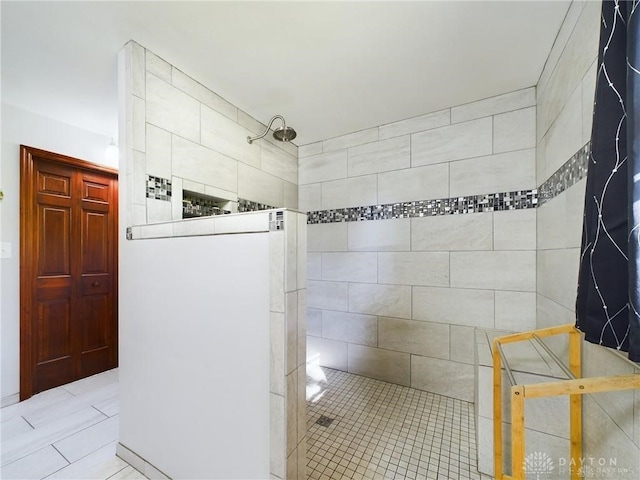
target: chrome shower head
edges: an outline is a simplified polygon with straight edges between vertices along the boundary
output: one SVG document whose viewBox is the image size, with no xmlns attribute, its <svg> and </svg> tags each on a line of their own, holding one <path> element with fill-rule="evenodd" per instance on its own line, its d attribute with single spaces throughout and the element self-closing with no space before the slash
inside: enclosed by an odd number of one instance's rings
<svg viewBox="0 0 640 480">
<path fill-rule="evenodd" d="M 247 137 L 248 144 L 252 144 L 256 140 L 263 138 L 269 131 L 273 123 L 276 119 L 280 119 L 283 125 L 280 127 L 274 130 L 273 137 L 277 140 L 284 142 L 288 142 L 296 138 L 297 134 L 295 130 L 291 127 L 287 126 L 284 118 L 279 115 L 274 115 L 271 119 L 265 131 L 261 135 L 254 137 Z"/>
</svg>

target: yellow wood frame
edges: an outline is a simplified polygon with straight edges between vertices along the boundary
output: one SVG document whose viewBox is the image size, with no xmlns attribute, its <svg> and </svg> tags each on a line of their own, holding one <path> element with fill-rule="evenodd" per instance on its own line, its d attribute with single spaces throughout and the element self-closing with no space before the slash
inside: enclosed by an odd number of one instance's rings
<svg viewBox="0 0 640 480">
<path fill-rule="evenodd" d="M 564 395 L 569 395 L 570 434 L 571 480 L 578 480 L 580 460 L 582 456 L 582 395 L 592 393 L 636 389 L 640 388 L 640 375 L 635 374 L 601 377 L 582 378 L 581 355 L 581 332 L 571 324 L 497 337 L 493 341 L 493 397 L 494 419 L 494 472 L 496 480 L 525 480 L 524 466 L 525 454 L 525 399 Z M 575 378 L 543 383 L 519 385 L 515 384 L 511 386 L 511 416 L 512 476 L 506 475 L 503 470 L 502 399 L 502 370 L 503 362 L 508 370 L 508 364 L 502 354 L 501 345 L 511 343 L 543 338 L 567 333 L 569 337 L 569 369 Z"/>
</svg>

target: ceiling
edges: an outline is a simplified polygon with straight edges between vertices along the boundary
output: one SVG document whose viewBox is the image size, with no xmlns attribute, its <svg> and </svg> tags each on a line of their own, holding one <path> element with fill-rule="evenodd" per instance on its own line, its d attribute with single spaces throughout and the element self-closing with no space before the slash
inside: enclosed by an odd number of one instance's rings
<svg viewBox="0 0 640 480">
<path fill-rule="evenodd" d="M 2 101 L 17 107 L 110 136 L 117 137 L 117 52 L 132 38 L 265 124 L 274 114 L 282 114 L 298 132 L 297 145 L 304 144 L 446 108 L 452 106 L 535 85 L 569 5 L 569 1 L 517 1 L 309 2 L 305 1 L 271 2 L 218 1 L 20 2 L 1 1 L 2 40 Z"/>
</svg>

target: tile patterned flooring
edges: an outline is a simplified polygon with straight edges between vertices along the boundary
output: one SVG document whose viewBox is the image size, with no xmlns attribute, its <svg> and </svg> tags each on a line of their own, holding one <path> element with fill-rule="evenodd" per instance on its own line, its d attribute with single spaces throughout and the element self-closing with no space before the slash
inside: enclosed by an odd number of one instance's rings
<svg viewBox="0 0 640 480">
<path fill-rule="evenodd" d="M 347 479 L 471 479 L 478 480 L 491 478 L 477 473 L 474 408 L 472 403 L 326 368 L 308 366 L 307 377 L 307 442 L 308 448 L 307 477 L 312 480 Z M 323 416 L 334 420 L 327 426 L 322 426 L 316 422 Z"/>
<path fill-rule="evenodd" d="M 309 367 L 308 372 L 307 391 L 308 405 L 308 454 L 307 477 L 313 480 L 342 479 L 467 479 L 482 480 L 490 478 L 477 473 L 473 405 L 466 402 L 327 368 Z M 146 479 L 144 475 L 114 455 L 118 434 L 118 369 L 35 395 L 27 401 L 0 409 L 2 454 L 1 479 Z M 327 427 L 316 423 L 323 416 L 333 419 Z"/>
</svg>

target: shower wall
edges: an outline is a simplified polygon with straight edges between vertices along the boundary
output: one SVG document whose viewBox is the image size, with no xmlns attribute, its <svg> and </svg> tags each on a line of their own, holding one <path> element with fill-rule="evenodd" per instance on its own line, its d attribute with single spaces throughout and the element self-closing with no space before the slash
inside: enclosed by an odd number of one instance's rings
<svg viewBox="0 0 640 480">
<path fill-rule="evenodd" d="M 524 330 L 535 328 L 536 282 L 536 215 L 533 189 L 535 185 L 536 105 L 535 88 L 530 88 L 299 147 L 299 204 L 302 211 L 310 212 L 308 223 L 308 361 L 346 371 L 471 401 L 473 397 L 474 328 Z"/>
<path fill-rule="evenodd" d="M 297 208 L 297 147 L 290 143 L 277 142 L 269 136 L 251 145 L 246 141 L 247 136 L 254 136 L 263 132 L 267 127 L 222 98 L 149 50 L 132 41 L 132 57 L 125 66 L 132 98 L 124 117 L 119 120 L 135 141 L 133 162 L 120 172 L 121 179 L 128 182 L 127 191 L 133 193 L 127 204 L 127 225 L 139 225 L 182 219 L 182 191 L 186 190 L 236 202 L 238 198 L 275 207 Z M 126 138 L 122 131 L 119 138 Z"/>
<path fill-rule="evenodd" d="M 542 184 L 571 170 L 569 158 L 589 141 L 596 79 L 600 13 L 600 2 L 573 2 L 548 59 L 537 88 L 538 117 L 537 122 L 537 183 Z M 574 311 L 582 229 L 582 220 L 586 179 L 574 183 L 568 182 L 537 210 L 537 326 L 541 328 L 575 321 Z M 608 464 L 616 462 L 615 468 L 594 470 L 593 465 L 587 465 L 584 475 L 593 478 L 637 479 L 640 471 L 640 391 L 627 391 L 586 396 L 584 400 L 584 428 L 585 457 Z M 611 353 L 609 349 L 584 342 L 583 347 L 583 367 L 585 376 L 616 375 L 640 372 Z M 548 434 L 545 442 L 550 452 L 564 457 L 568 457 L 568 445 Z M 564 345 L 555 344 L 557 352 L 566 356 Z"/>
</svg>

